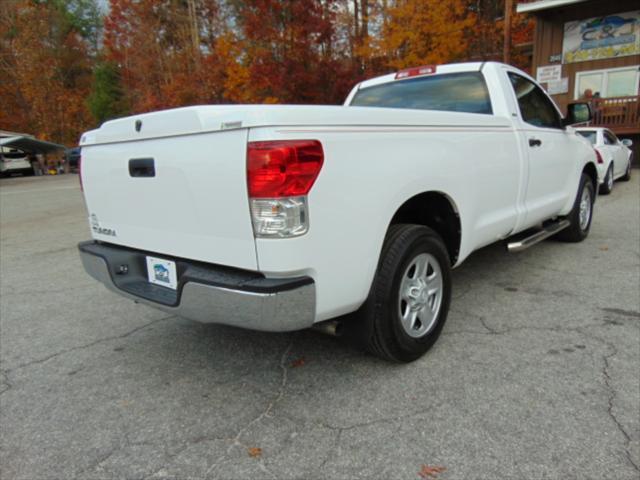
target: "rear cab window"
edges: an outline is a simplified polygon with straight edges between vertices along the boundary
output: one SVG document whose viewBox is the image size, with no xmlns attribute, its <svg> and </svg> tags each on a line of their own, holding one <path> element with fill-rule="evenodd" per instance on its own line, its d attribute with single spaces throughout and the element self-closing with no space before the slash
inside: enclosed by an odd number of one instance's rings
<svg viewBox="0 0 640 480">
<path fill-rule="evenodd" d="M 393 108 L 447 111 L 486 114 L 492 114 L 492 108 L 488 90 L 482 72 L 462 72 L 460 73 L 440 74 L 400 80 L 359 89 L 349 106 Z"/>
</svg>

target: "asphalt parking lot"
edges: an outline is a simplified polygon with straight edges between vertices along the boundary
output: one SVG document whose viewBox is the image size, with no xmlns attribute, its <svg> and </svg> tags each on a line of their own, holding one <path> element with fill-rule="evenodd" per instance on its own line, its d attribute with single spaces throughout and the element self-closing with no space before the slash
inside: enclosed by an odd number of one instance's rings
<svg viewBox="0 0 640 480">
<path fill-rule="evenodd" d="M 465 479 L 638 479 L 640 472 L 640 172 L 636 169 L 631 183 L 617 183 L 611 196 L 599 198 L 590 237 L 580 245 L 547 241 L 520 254 L 507 254 L 499 244 L 476 253 L 454 272 L 454 302 L 440 342 L 422 359 L 409 365 L 390 365 L 313 331 L 268 334 L 200 324 L 173 317 L 114 295 L 83 273 L 75 245 L 90 236 L 77 176 L 2 179 L 0 183 L 0 475 L 2 479 L 73 479 L 296 478 Z"/>
</svg>

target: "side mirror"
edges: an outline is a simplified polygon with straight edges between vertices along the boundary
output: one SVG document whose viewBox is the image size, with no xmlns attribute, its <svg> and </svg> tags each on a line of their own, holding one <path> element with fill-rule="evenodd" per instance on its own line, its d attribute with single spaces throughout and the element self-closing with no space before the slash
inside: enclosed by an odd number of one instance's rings
<svg viewBox="0 0 640 480">
<path fill-rule="evenodd" d="M 626 146 L 626 147 L 630 148 L 633 144 L 632 140 L 628 139 L 622 139 L 621 141 L 622 145 Z"/>
<path fill-rule="evenodd" d="M 591 106 L 587 103 L 570 103 L 567 108 L 567 116 L 564 118 L 563 123 L 565 126 L 570 125 L 581 124 L 589 122 L 592 118 Z"/>
</svg>

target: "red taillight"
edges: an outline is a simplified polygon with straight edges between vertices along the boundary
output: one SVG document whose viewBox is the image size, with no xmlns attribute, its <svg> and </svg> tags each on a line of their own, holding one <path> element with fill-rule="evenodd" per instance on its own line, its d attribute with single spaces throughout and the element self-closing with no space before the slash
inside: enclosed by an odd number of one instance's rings
<svg viewBox="0 0 640 480">
<path fill-rule="evenodd" d="M 82 159 L 81 155 L 78 159 L 78 172 L 79 180 L 81 191 L 83 191 L 82 171 Z"/>
<path fill-rule="evenodd" d="M 411 77 L 432 74 L 436 73 L 436 65 L 425 65 L 427 66 L 416 67 L 403 70 L 396 73 L 395 78 L 396 80 L 401 79 L 409 78 Z"/>
<path fill-rule="evenodd" d="M 594 149 L 594 150 L 596 154 L 596 160 L 598 164 L 604 164 L 603 159 L 600 153 L 597 149 Z"/>
<path fill-rule="evenodd" d="M 314 183 L 321 169 L 324 159 L 324 155 L 321 143 L 315 140 L 288 140 L 284 141 L 272 141 L 252 142 L 248 143 L 247 166 L 247 176 L 249 196 L 253 198 L 276 198 L 306 195 Z"/>
</svg>

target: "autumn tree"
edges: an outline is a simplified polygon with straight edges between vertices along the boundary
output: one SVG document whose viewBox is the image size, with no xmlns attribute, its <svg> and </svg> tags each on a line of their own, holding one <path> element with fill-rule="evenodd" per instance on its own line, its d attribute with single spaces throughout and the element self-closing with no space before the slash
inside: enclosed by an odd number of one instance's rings
<svg viewBox="0 0 640 480">
<path fill-rule="evenodd" d="M 243 91 L 241 98 L 231 98 L 235 100 L 254 102 L 331 103 L 336 101 L 336 87 L 340 85 L 343 71 L 341 61 L 344 54 L 334 50 L 336 5 L 334 0 L 249 0 L 232 2 L 235 23 L 239 29 L 238 40 L 242 47 L 242 53 L 238 58 L 240 66 L 246 69 L 246 74 L 241 75 L 239 81 L 241 88 L 236 87 L 236 91 Z"/>
<path fill-rule="evenodd" d="M 468 7 L 475 15 L 473 27 L 469 29 L 467 37 L 468 50 L 467 54 L 470 60 L 493 60 L 500 61 L 502 58 L 502 53 L 504 20 L 504 0 L 472 0 L 468 2 Z"/>
<path fill-rule="evenodd" d="M 96 0 L 48 0 L 47 2 L 58 10 L 64 17 L 64 21 L 85 40 L 87 53 L 92 57 L 97 57 L 102 33 L 103 15 L 98 3 Z"/>
<path fill-rule="evenodd" d="M 129 0 L 111 0 L 109 14 L 105 20 L 104 42 L 105 46 L 105 59 L 115 65 L 119 72 L 125 92 L 127 102 L 134 111 L 144 111 L 196 103 L 218 103 L 223 100 L 225 73 L 224 52 L 220 51 L 220 45 L 228 27 L 223 18 L 219 3 L 214 0 L 171 0 L 160 2 Z M 218 58 L 219 62 L 211 62 L 211 58 Z"/>
<path fill-rule="evenodd" d="M 387 21 L 381 32 L 379 43 L 380 50 L 387 57 L 389 66 L 397 69 L 426 64 L 437 64 L 464 60 L 468 49 L 467 30 L 474 25 L 475 17 L 463 0 L 452 0 L 445 2 L 438 0 L 397 0 L 387 11 Z"/>
<path fill-rule="evenodd" d="M 533 37 L 535 26 L 535 21 L 530 15 L 514 13 L 512 23 L 512 27 L 511 42 L 512 46 L 511 55 L 511 64 L 512 64 L 526 71 L 530 71 L 531 65 L 531 58 L 527 55 L 523 53 L 522 47 L 533 42 Z"/>
<path fill-rule="evenodd" d="M 503 61 L 503 46 L 504 12 L 505 4 L 504 0 L 470 0 L 467 7 L 475 13 L 475 20 L 472 27 L 467 32 L 468 51 L 467 56 L 469 60 L 486 60 Z M 534 20 L 527 15 L 519 14 L 515 11 L 517 3 L 513 2 L 511 34 L 511 63 L 526 70 L 529 65 L 529 58 L 522 54 L 521 46 L 532 41 L 534 24 Z"/>
<path fill-rule="evenodd" d="M 14 1 L 3 3 L 0 14 L 3 24 L 0 33 L 0 98 L 4 99 L 0 113 L 0 127 L 30 133 L 42 138 L 69 145 L 76 143 L 79 134 L 89 123 L 89 117 L 85 102 L 90 86 L 91 78 L 87 41 L 74 23 L 74 18 L 65 2 L 60 1 L 50 2 Z"/>
<path fill-rule="evenodd" d="M 255 0 L 110 0 L 107 16 L 103 19 L 96 0 L 0 0 L 0 128 L 29 132 L 54 141 L 73 144 L 81 132 L 108 119 L 127 114 L 195 104 L 237 103 L 341 103 L 352 86 L 362 79 L 398 69 L 425 64 L 501 58 L 504 0 Z M 526 59 L 517 47 L 531 38 L 532 22 L 514 12 L 512 29 L 513 63 L 526 68 Z"/>
<path fill-rule="evenodd" d="M 124 93 L 120 76 L 120 72 L 116 65 L 111 62 L 104 61 L 97 64 L 94 69 L 94 77 L 92 90 L 88 98 L 88 105 L 91 113 L 98 124 L 100 124 L 107 120 L 122 116 L 129 112 L 128 105 Z"/>
</svg>

